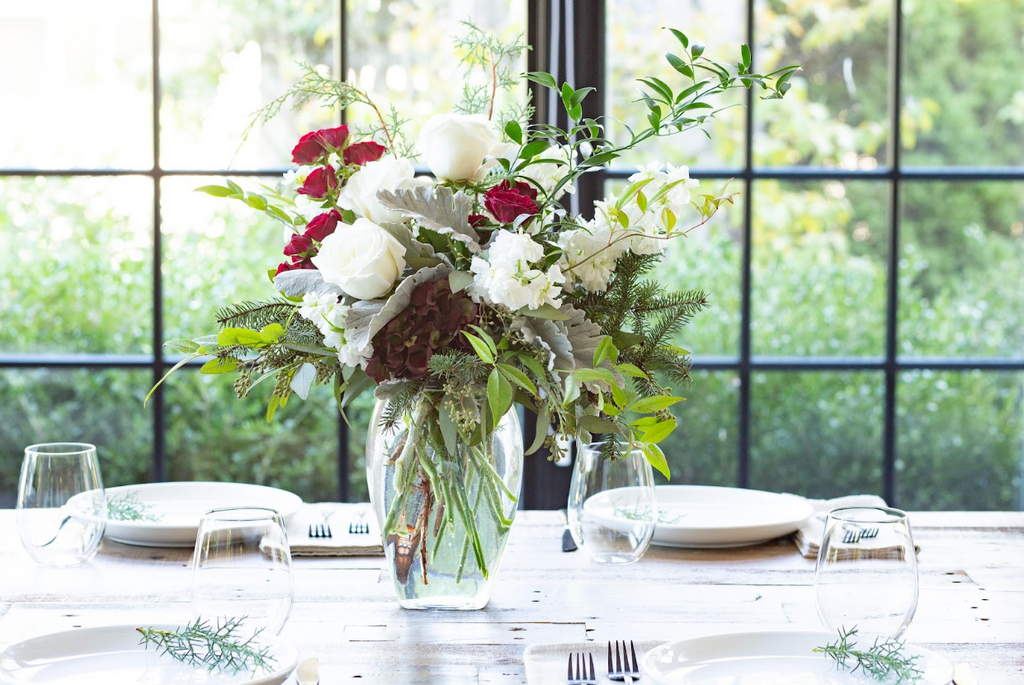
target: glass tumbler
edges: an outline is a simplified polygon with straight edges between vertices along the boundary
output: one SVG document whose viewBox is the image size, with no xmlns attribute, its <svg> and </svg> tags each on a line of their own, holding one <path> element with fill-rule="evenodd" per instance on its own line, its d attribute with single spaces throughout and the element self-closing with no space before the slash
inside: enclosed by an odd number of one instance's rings
<svg viewBox="0 0 1024 685">
<path fill-rule="evenodd" d="M 284 521 L 274 509 L 253 507 L 230 507 L 210 510 L 203 518 L 199 527 L 193 561 L 191 597 L 194 616 L 212 620 L 243 619 L 241 629 L 247 636 L 260 632 L 265 638 L 277 635 L 282 629 L 291 611 L 294 592 L 291 558 Z"/>
<path fill-rule="evenodd" d="M 909 625 L 915 613 L 918 599 L 918 575 L 915 547 L 907 514 L 894 508 L 851 507 L 833 510 L 828 516 L 815 570 L 816 607 L 820 619 L 825 626 L 833 630 L 857 628 L 861 634 L 884 637 L 899 638 Z"/>
<path fill-rule="evenodd" d="M 48 443 L 29 446 L 25 450 L 19 484 L 17 504 L 17 520 L 21 542 L 32 558 L 45 565 L 57 567 L 76 566 L 89 561 L 96 553 L 105 529 L 107 506 L 95 445 L 83 443 Z"/>
<path fill-rule="evenodd" d="M 599 563 L 622 564 L 636 562 L 646 551 L 654 534 L 658 513 L 651 465 L 640 450 L 616 449 L 614 458 L 603 458 L 600 442 L 579 447 L 571 482 L 567 509 L 569 526 L 575 543 Z"/>
</svg>

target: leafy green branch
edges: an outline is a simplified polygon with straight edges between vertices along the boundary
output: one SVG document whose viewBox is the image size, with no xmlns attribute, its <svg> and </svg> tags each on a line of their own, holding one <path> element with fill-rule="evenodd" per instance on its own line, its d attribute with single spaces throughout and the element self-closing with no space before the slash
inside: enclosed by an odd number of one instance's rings
<svg viewBox="0 0 1024 685">
<path fill-rule="evenodd" d="M 914 683 L 920 680 L 922 673 L 917 666 L 918 655 L 907 656 L 902 652 L 906 643 L 890 638 L 876 638 L 868 650 L 859 650 L 853 638 L 858 634 L 857 627 L 848 630 L 840 629 L 838 639 L 833 643 L 812 649 L 816 653 L 820 653 L 834 660 L 838 667 L 854 672 L 861 670 L 880 682 L 886 681 L 891 677 L 895 677 L 894 685 Z"/>
<path fill-rule="evenodd" d="M 211 671 L 222 670 L 237 673 L 244 671 L 253 673 L 270 671 L 276 660 L 270 653 L 269 647 L 260 646 L 258 639 L 263 630 L 258 628 L 252 636 L 244 639 L 240 636 L 245 617 L 228 619 L 211 624 L 208 620 L 200 618 L 184 627 L 173 630 L 150 628 L 136 628 L 141 637 L 140 643 L 148 649 L 151 645 L 162 655 L 166 655 L 189 666 L 202 666 Z"/>
<path fill-rule="evenodd" d="M 523 41 L 523 34 L 519 35 L 509 42 L 505 42 L 480 28 L 471 21 L 465 20 L 460 23 L 468 29 L 467 35 L 454 37 L 455 46 L 462 52 L 460 62 L 465 68 L 466 79 L 463 90 L 462 99 L 455 107 L 456 111 L 471 114 L 483 113 L 486 109 L 488 119 L 493 119 L 495 103 L 499 90 L 509 90 L 515 87 L 519 82 L 518 76 L 511 71 L 510 64 L 515 62 L 525 50 L 529 50 L 530 46 Z M 476 69 L 483 69 L 487 75 L 487 82 L 483 84 L 473 84 L 468 77 Z"/>
</svg>

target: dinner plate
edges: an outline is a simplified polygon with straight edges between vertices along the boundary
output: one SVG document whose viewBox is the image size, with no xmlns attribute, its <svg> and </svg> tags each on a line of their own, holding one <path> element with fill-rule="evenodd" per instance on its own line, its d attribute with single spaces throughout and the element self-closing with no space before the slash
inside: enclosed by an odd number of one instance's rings
<svg viewBox="0 0 1024 685">
<path fill-rule="evenodd" d="M 268 641 L 269 656 L 273 658 L 273 672 L 233 674 L 229 671 L 209 671 L 203 667 L 187 666 L 166 655 L 159 655 L 152 646 L 147 650 L 140 642 L 136 624 L 71 630 L 35 637 L 11 646 L 0 654 L 0 683 L 11 684 L 84 685 L 154 685 L 163 684 L 186 685 L 278 685 L 286 680 L 298 662 L 298 650 L 293 646 L 274 640 Z M 160 626 L 172 630 L 178 626 Z"/>
<path fill-rule="evenodd" d="M 815 512 L 807 500 L 799 496 L 738 488 L 684 485 L 663 485 L 656 488 L 659 516 L 652 544 L 688 548 L 720 548 L 753 545 L 792 533 Z"/>
<path fill-rule="evenodd" d="M 274 509 L 287 519 L 298 511 L 303 502 L 297 495 L 280 489 L 257 485 L 215 482 L 168 482 L 124 486 L 105 489 L 108 503 L 121 504 L 129 503 L 134 512 L 143 516 L 141 520 L 121 520 L 111 517 L 107 519 L 105 537 L 126 544 L 151 547 L 194 547 L 201 517 L 212 508 L 255 506 Z M 71 498 L 67 506 L 74 507 L 76 498 Z"/>
<path fill-rule="evenodd" d="M 837 637 L 835 633 L 812 631 L 804 632 L 779 631 L 724 634 L 689 639 L 661 645 L 646 653 L 641 660 L 641 670 L 646 682 L 666 685 L 880 685 L 878 681 L 863 673 L 838 669 L 833 659 L 811 651 L 816 647 L 834 643 Z M 905 656 L 917 656 L 916 665 L 922 676 L 916 685 L 949 685 L 953 672 L 950 662 L 937 654 L 916 646 L 904 645 Z M 856 643 L 863 649 L 870 647 L 872 640 L 861 636 Z"/>
</svg>

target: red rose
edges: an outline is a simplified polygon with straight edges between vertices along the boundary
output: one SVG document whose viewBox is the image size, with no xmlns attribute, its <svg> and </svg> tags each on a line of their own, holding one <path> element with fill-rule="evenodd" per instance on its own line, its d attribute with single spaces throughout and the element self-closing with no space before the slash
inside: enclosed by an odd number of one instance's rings
<svg viewBox="0 0 1024 685">
<path fill-rule="evenodd" d="M 317 132 L 311 132 L 302 136 L 297 144 L 292 151 L 292 162 L 296 164 L 307 165 L 316 163 L 324 153 L 324 149 L 317 138 Z"/>
<path fill-rule="evenodd" d="M 316 132 L 317 137 L 324 147 L 333 151 L 342 149 L 348 136 L 348 128 L 346 124 L 332 129 L 323 129 Z"/>
<path fill-rule="evenodd" d="M 303 235 L 296 234 L 292 236 L 290 241 L 284 249 L 284 254 L 287 256 L 299 255 L 307 252 L 313 248 L 313 242 L 311 238 Z"/>
<path fill-rule="evenodd" d="M 474 228 L 479 228 L 487 225 L 489 221 L 485 215 L 479 214 L 470 214 L 468 217 L 468 221 L 470 225 Z"/>
<path fill-rule="evenodd" d="M 286 262 L 282 262 L 278 267 L 275 276 L 287 271 L 305 269 L 316 269 L 316 268 L 309 258 L 303 258 L 298 261 Z"/>
<path fill-rule="evenodd" d="M 538 207 L 535 201 L 538 192 L 527 183 L 517 182 L 514 187 L 509 181 L 503 181 L 489 190 L 485 195 L 485 207 L 496 219 L 499 223 L 506 224 L 511 223 L 519 216 L 524 214 L 533 215 L 538 212 Z"/>
<path fill-rule="evenodd" d="M 331 129 L 323 129 L 308 133 L 302 136 L 292 152 L 292 162 L 301 165 L 312 165 L 318 163 L 325 154 L 333 150 L 338 150 L 342 148 L 348 136 L 348 129 L 345 125 Z"/>
<path fill-rule="evenodd" d="M 337 225 L 342 218 L 340 213 L 335 208 L 329 212 L 320 214 L 312 219 L 307 225 L 304 235 L 307 238 L 318 242 L 322 242 L 326 236 L 331 235 L 336 229 Z"/>
<path fill-rule="evenodd" d="M 345 149 L 343 154 L 345 165 L 355 164 L 360 166 L 369 162 L 378 160 L 386 150 L 385 147 L 373 141 L 354 143 Z"/>
<path fill-rule="evenodd" d="M 337 188 L 338 183 L 333 166 L 328 165 L 316 169 L 308 175 L 302 187 L 296 192 L 307 195 L 314 199 L 322 199 L 326 197 L 329 191 Z"/>
</svg>

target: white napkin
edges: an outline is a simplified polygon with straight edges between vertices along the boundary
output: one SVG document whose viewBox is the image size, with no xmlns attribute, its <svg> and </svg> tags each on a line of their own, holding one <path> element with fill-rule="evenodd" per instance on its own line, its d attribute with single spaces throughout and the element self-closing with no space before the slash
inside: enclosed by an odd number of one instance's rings
<svg viewBox="0 0 1024 685">
<path fill-rule="evenodd" d="M 612 682 L 607 678 L 607 642 L 585 642 L 534 644 L 527 647 L 524 654 L 527 685 L 565 685 L 569 655 L 580 653 L 593 656 L 598 685 L 604 685 Z M 644 654 L 665 641 L 648 640 L 633 642 L 638 660 L 642 660 Z M 589 658 L 587 661 L 589 675 Z"/>
<path fill-rule="evenodd" d="M 288 534 L 291 556 L 382 556 L 383 552 L 379 524 L 370 504 L 366 503 L 320 503 L 304 505 L 288 522 Z M 309 538 L 309 526 L 325 522 L 331 527 L 332 538 Z M 354 522 L 362 522 L 369 525 L 370 532 L 366 534 L 349 534 L 349 525 Z"/>
<path fill-rule="evenodd" d="M 826 500 L 808 500 L 814 508 L 815 515 L 806 520 L 794 534 L 793 538 L 802 556 L 809 559 L 817 559 L 820 543 L 824 535 L 825 518 L 832 509 L 844 507 L 887 507 L 885 500 L 875 495 L 852 495 Z"/>
</svg>

